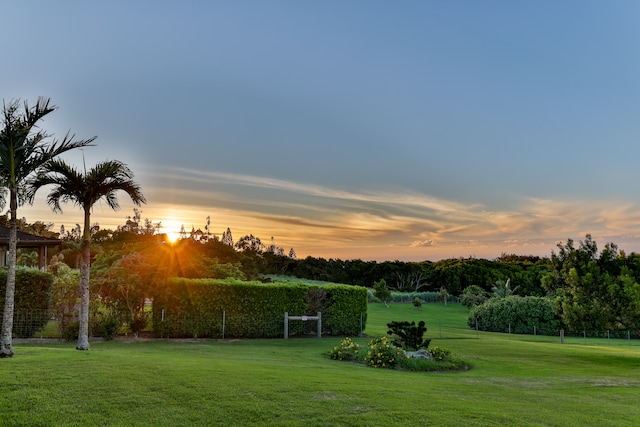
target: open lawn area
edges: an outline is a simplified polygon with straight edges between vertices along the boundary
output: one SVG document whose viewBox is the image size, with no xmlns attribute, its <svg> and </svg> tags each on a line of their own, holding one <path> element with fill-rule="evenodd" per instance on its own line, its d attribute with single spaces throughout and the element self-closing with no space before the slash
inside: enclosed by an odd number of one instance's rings
<svg viewBox="0 0 640 427">
<path fill-rule="evenodd" d="M 489 426 L 493 425 L 548 426 L 638 426 L 640 418 L 640 342 L 602 340 L 586 345 L 577 339 L 561 345 L 556 337 L 521 336 L 476 332 L 465 327 L 467 309 L 459 305 L 426 304 L 419 310 L 410 305 L 391 305 L 389 309 L 379 304 L 370 305 L 366 334 L 377 337 L 386 333 L 386 323 L 393 320 L 426 320 L 432 346 L 445 347 L 469 362 L 469 370 L 451 373 L 417 373 L 371 368 L 329 359 L 328 352 L 342 340 L 338 337 L 322 338 L 221 341 L 211 340 L 166 340 L 94 342 L 89 352 L 76 351 L 73 343 L 16 342 L 14 358 L 0 360 L 0 426 L 105 425 L 131 426 L 256 425 L 309 426 Z M 369 339 L 353 337 L 354 341 L 366 345 Z"/>
</svg>

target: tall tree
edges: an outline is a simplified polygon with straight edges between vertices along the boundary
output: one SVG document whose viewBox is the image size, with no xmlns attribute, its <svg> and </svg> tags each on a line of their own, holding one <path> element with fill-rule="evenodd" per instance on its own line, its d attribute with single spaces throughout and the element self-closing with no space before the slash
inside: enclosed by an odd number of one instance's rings
<svg viewBox="0 0 640 427">
<path fill-rule="evenodd" d="M 76 348 L 80 350 L 89 350 L 88 334 L 90 263 L 90 253 L 91 227 L 90 216 L 93 205 L 99 200 L 104 198 L 108 206 L 114 210 L 119 209 L 119 202 L 117 196 L 117 191 L 124 191 L 137 206 L 146 202 L 139 185 L 133 181 L 133 172 L 123 163 L 115 160 L 101 162 L 88 171 L 79 172 L 71 166 L 60 160 L 54 160 L 47 163 L 44 167 L 30 183 L 27 196 L 32 201 L 37 190 L 44 186 L 51 185 L 55 186 L 47 196 L 47 202 L 55 212 L 62 212 L 60 202 L 70 202 L 84 210 L 84 220 L 81 267 L 81 295 L 80 326 L 78 340 Z"/>
<path fill-rule="evenodd" d="M 231 230 L 229 229 L 231 228 L 227 228 L 227 229 L 222 235 L 222 243 L 229 246 L 234 246 L 234 244 Z"/>
<path fill-rule="evenodd" d="M 602 331 L 618 329 L 640 331 L 640 273 L 637 255 L 633 254 L 628 257 L 612 243 L 607 243 L 599 254 L 596 243 L 588 233 L 585 240 L 579 242 L 579 247 L 575 247 L 573 240 L 569 239 L 566 244 L 558 243 L 559 253 L 553 253 L 551 258 L 553 270 L 542 279 L 542 286 L 555 296 L 556 308 L 566 324 L 575 331 Z"/>
<path fill-rule="evenodd" d="M 0 132 L 0 185 L 8 190 L 10 210 L 9 232 L 9 244 L 7 262 L 8 268 L 7 281 L 0 342 L 0 357 L 11 357 L 14 353 L 12 344 L 17 246 L 17 208 L 25 199 L 21 196 L 27 181 L 40 167 L 60 155 L 72 149 L 90 145 L 95 137 L 84 140 L 75 140 L 75 136 L 68 134 L 60 141 L 51 138 L 51 136 L 37 126 L 38 122 L 56 109 L 47 98 L 40 97 L 33 108 L 25 101 L 22 107 L 18 99 L 7 104 L 3 103 L 2 119 L 4 124 Z"/>
</svg>

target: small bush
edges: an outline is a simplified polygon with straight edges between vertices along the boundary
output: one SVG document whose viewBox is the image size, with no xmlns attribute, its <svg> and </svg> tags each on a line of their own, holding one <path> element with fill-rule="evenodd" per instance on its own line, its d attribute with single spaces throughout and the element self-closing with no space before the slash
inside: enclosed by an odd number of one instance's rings
<svg viewBox="0 0 640 427">
<path fill-rule="evenodd" d="M 450 351 L 440 347 L 434 347 L 430 350 L 429 351 L 430 353 L 436 362 L 441 362 L 445 360 L 447 358 L 451 356 L 451 355 Z"/>
<path fill-rule="evenodd" d="M 79 321 L 72 321 L 67 324 L 62 331 L 62 337 L 65 341 L 72 342 L 78 339 L 79 331 Z"/>
<path fill-rule="evenodd" d="M 122 327 L 122 321 L 115 316 L 111 315 L 105 315 L 97 320 L 96 328 L 100 336 L 102 336 L 106 340 L 112 340 L 116 338 L 121 327 Z"/>
<path fill-rule="evenodd" d="M 405 351 L 392 344 L 386 336 L 369 341 L 369 350 L 365 356 L 364 361 L 368 366 L 376 367 L 389 368 L 395 367 L 398 362 L 398 359 L 405 357 Z"/>
<path fill-rule="evenodd" d="M 419 308 L 422 306 L 422 300 L 420 298 L 416 297 L 415 299 L 414 297 L 413 303 L 414 307 Z"/>
<path fill-rule="evenodd" d="M 382 301 L 388 309 L 387 301 L 388 302 L 391 296 L 391 292 L 388 288 L 385 280 L 381 278 L 381 280 L 373 283 L 374 293 L 375 297 Z"/>
<path fill-rule="evenodd" d="M 331 354 L 331 358 L 335 360 L 346 361 L 357 360 L 360 356 L 359 352 L 360 348 L 359 344 L 355 343 L 348 337 L 341 341 L 340 345 L 332 348 Z"/>
<path fill-rule="evenodd" d="M 460 301 L 462 305 L 469 308 L 480 305 L 487 301 L 488 297 L 484 289 L 477 285 L 471 285 L 464 289 L 461 295 Z"/>
<path fill-rule="evenodd" d="M 427 329 L 424 321 L 420 321 L 417 326 L 413 320 L 410 324 L 408 321 L 394 321 L 387 324 L 388 329 L 387 334 L 392 337 L 392 344 L 405 350 L 417 350 L 421 348 L 427 349 L 431 339 L 424 340 L 423 336 Z"/>
<path fill-rule="evenodd" d="M 132 333 L 137 337 L 147 326 L 149 322 L 149 314 L 145 312 L 140 313 L 136 313 L 133 317 L 134 318 L 129 320 L 129 327 Z"/>
</svg>

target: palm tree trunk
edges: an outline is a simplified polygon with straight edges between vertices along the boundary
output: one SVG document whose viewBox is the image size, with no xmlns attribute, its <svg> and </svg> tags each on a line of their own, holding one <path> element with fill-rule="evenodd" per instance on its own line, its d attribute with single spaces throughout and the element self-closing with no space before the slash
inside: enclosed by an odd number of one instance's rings
<svg viewBox="0 0 640 427">
<path fill-rule="evenodd" d="M 17 188 L 10 188 L 10 216 L 9 247 L 7 263 L 8 267 L 7 278 L 2 326 L 2 333 L 0 347 L 0 357 L 12 357 L 14 353 L 12 345 L 13 320 L 14 316 L 15 298 L 15 285 L 16 269 L 17 247 Z"/>
<path fill-rule="evenodd" d="M 80 293 L 81 301 L 80 308 L 79 333 L 76 350 L 89 350 L 90 348 L 88 337 L 89 313 L 89 294 L 90 272 L 90 211 L 85 208 L 82 249 Z"/>
</svg>

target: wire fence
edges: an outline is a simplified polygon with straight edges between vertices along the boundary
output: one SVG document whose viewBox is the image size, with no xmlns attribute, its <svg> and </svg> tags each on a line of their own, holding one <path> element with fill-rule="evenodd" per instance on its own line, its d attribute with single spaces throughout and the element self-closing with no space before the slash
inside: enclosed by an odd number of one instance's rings
<svg viewBox="0 0 640 427">
<path fill-rule="evenodd" d="M 485 338 L 566 344 L 572 345 L 625 346 L 640 346 L 640 334 L 638 330 L 626 329 L 596 330 L 575 330 L 567 329 L 555 331 L 553 335 L 549 334 L 540 334 L 537 326 L 524 333 L 514 333 L 515 325 L 508 325 L 507 331 L 497 332 L 479 330 L 460 323 L 459 319 L 429 317 L 425 316 L 428 330 L 424 337 L 435 339 L 481 339 Z M 248 316 L 234 316 L 223 311 L 216 322 L 191 316 L 180 318 L 173 318 L 171 322 L 187 326 L 191 332 L 188 337 L 204 337 L 218 339 L 245 337 L 246 324 L 251 324 L 252 338 L 282 338 L 285 330 L 285 319 L 284 314 L 267 318 L 259 318 Z M 58 317 L 50 310 L 16 310 L 14 314 L 13 332 L 16 338 L 62 338 L 62 319 Z M 301 319 L 288 320 L 288 337 L 318 337 L 318 322 L 312 318 L 304 320 Z M 360 314 L 359 337 L 367 337 L 366 322 L 366 314 Z M 330 331 L 325 329 L 325 319 L 322 319 L 322 336 L 330 335 Z M 172 335 L 168 333 L 165 337 L 183 337 L 186 335 Z M 149 325 L 146 330 L 151 331 L 153 325 Z M 69 323 L 69 316 L 64 323 Z M 161 318 L 160 322 L 168 321 Z"/>
<path fill-rule="evenodd" d="M 447 324 L 437 320 L 429 335 L 433 338 L 449 339 L 454 338 L 472 338 L 479 339 L 486 338 L 535 342 L 553 343 L 573 345 L 614 346 L 640 346 L 640 331 L 626 328 L 603 330 L 594 330 L 586 329 L 580 330 L 568 329 L 559 329 L 550 333 L 541 334 L 536 326 L 522 332 L 522 328 L 518 328 L 519 332 L 515 333 L 515 325 L 508 324 L 505 331 L 485 331 L 478 328 L 468 327 L 464 328 L 454 324 Z"/>
<path fill-rule="evenodd" d="M 161 338 L 211 338 L 215 339 L 238 338 L 283 338 L 285 331 L 285 313 L 266 316 L 239 314 L 222 311 L 211 316 L 201 317 L 187 314 L 183 316 L 165 315 L 163 311 L 160 317 L 155 319 L 157 324 L 153 326 L 153 319 L 149 315 L 149 322 L 145 331 Z M 77 316 L 66 315 L 64 319 L 57 316 L 50 310 L 16 310 L 14 314 L 13 332 L 16 338 L 64 338 L 66 326 L 77 320 Z M 323 317 L 320 324 L 312 316 L 296 316 L 288 320 L 287 337 L 311 337 L 332 335 L 329 317 Z M 95 337 L 101 336 L 101 328 L 99 324 L 93 324 L 100 320 L 91 318 L 89 328 L 89 335 Z M 366 313 L 359 316 L 359 325 L 354 325 L 352 329 L 359 330 L 361 336 L 366 325 Z M 126 331 L 126 323 L 121 331 Z M 318 324 L 322 328 L 318 332 Z"/>
</svg>

